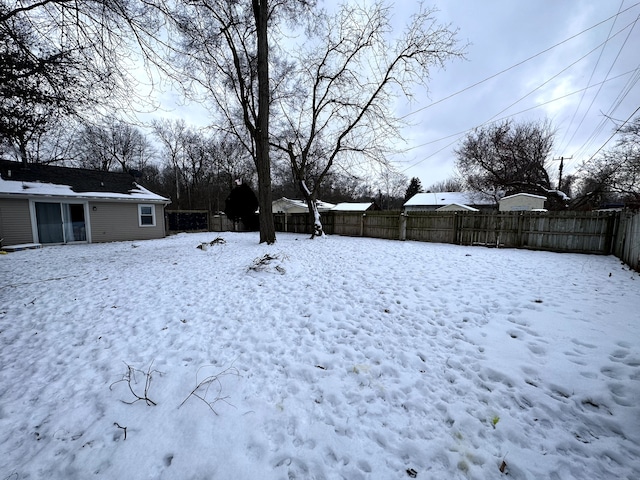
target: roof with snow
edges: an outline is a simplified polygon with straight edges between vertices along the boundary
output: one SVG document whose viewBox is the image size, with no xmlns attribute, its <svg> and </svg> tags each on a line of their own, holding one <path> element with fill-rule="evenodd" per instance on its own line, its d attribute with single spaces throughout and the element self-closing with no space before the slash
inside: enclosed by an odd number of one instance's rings
<svg viewBox="0 0 640 480">
<path fill-rule="evenodd" d="M 100 171 L 38 164 L 29 164 L 26 168 L 19 162 L 0 160 L 0 195 L 15 197 L 45 196 L 50 197 L 70 197 L 118 200 L 130 200 L 163 203 L 169 203 L 170 200 L 152 192 L 135 182 L 135 178 L 130 173 Z"/>
<path fill-rule="evenodd" d="M 373 202 L 345 202 L 335 205 L 332 209 L 333 211 L 354 212 L 365 212 L 371 208 L 376 204 Z"/>
<path fill-rule="evenodd" d="M 482 206 L 495 206 L 495 200 L 480 193 L 472 192 L 428 192 L 426 193 L 419 193 L 410 198 L 404 205 L 405 207 L 432 206 L 440 207 L 452 204 Z"/>
<path fill-rule="evenodd" d="M 272 202 L 275 204 L 279 202 L 289 205 L 293 207 L 301 208 L 306 210 L 308 207 L 306 201 L 302 200 L 294 199 L 290 199 L 286 197 L 282 197 L 279 199 Z M 316 201 L 319 210 L 324 211 L 332 209 L 336 205 L 331 203 L 330 203 L 319 200 Z"/>
</svg>

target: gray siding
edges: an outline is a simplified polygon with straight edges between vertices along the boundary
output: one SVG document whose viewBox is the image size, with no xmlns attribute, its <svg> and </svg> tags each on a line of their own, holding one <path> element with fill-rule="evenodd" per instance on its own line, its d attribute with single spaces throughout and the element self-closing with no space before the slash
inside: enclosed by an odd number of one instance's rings
<svg viewBox="0 0 640 480">
<path fill-rule="evenodd" d="M 138 216 L 138 203 L 90 202 L 89 207 L 91 234 L 91 241 L 95 243 L 101 242 L 154 239 L 165 237 L 164 216 L 164 209 L 162 205 L 154 205 L 156 225 L 140 227 Z M 146 205 L 148 203 L 140 202 Z"/>
<path fill-rule="evenodd" d="M 0 237 L 4 246 L 30 243 L 34 242 L 30 216 L 29 203 L 28 199 L 0 199 Z"/>
</svg>

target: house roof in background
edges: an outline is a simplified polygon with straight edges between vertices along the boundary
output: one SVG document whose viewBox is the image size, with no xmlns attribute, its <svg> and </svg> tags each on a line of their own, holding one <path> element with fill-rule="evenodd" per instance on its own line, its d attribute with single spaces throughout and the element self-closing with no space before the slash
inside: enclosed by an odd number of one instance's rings
<svg viewBox="0 0 640 480">
<path fill-rule="evenodd" d="M 13 196 L 40 196 L 63 197 L 95 198 L 119 200 L 142 200 L 152 202 L 170 203 L 169 199 L 153 193 L 135 182 L 133 176 L 128 173 L 99 171 L 38 164 L 29 164 L 26 168 L 19 162 L 0 160 L 0 194 L 7 194 Z"/>
<path fill-rule="evenodd" d="M 333 211 L 358 212 L 362 212 L 366 211 L 374 205 L 374 202 L 345 202 L 335 205 L 332 209 Z"/>
<path fill-rule="evenodd" d="M 506 196 L 500 199 L 500 201 L 507 199 L 522 197 L 526 197 L 540 199 L 547 200 L 547 197 L 545 196 L 538 195 L 526 193 L 518 193 L 512 195 Z"/>
<path fill-rule="evenodd" d="M 496 205 L 495 201 L 491 198 L 479 193 L 473 192 L 428 192 L 426 193 L 420 193 L 416 194 L 407 201 L 403 206 L 444 206 L 452 204 L 467 205 L 482 205 L 491 206 Z"/>
<path fill-rule="evenodd" d="M 306 209 L 308 208 L 306 201 L 302 200 L 295 199 L 291 199 L 284 197 L 280 198 L 271 202 L 274 204 L 278 202 L 285 203 L 293 207 L 296 207 Z M 317 199 L 317 205 L 320 210 L 327 210 L 332 209 L 335 205 L 331 203 L 325 202 Z"/>
</svg>

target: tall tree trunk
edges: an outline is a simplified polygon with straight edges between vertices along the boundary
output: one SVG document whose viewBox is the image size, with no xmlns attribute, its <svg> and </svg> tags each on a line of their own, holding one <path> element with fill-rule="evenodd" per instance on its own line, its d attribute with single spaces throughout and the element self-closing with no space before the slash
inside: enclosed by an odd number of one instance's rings
<svg viewBox="0 0 640 480">
<path fill-rule="evenodd" d="M 255 135 L 256 149 L 256 165 L 258 180 L 258 198 L 260 213 L 259 217 L 260 237 L 260 243 L 274 244 L 276 240 L 275 227 L 272 212 L 272 202 L 271 179 L 269 148 L 269 106 L 270 100 L 267 32 L 269 11 L 267 0 L 253 0 L 253 9 L 257 31 L 258 83 L 258 110 Z"/>
<path fill-rule="evenodd" d="M 19 151 L 22 167 L 24 169 L 28 168 L 28 163 L 27 142 L 23 135 L 21 136 L 18 141 L 18 145 Z"/>
</svg>

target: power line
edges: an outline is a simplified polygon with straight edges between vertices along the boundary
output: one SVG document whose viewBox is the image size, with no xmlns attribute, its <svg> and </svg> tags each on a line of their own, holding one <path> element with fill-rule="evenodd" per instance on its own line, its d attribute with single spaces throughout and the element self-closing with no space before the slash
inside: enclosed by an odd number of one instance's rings
<svg viewBox="0 0 640 480">
<path fill-rule="evenodd" d="M 604 45 L 613 38 L 620 34 L 630 26 L 635 24 L 637 21 L 637 19 L 628 24 L 606 40 L 584 55 L 577 60 L 570 64 L 566 67 L 561 70 L 557 73 L 534 89 L 499 112 L 493 116 L 490 120 L 503 113 L 529 96 L 541 88 L 584 59 L 590 55 Z"/>
<path fill-rule="evenodd" d="M 586 152 L 590 146 L 594 143 L 605 127 L 608 118 L 612 116 L 613 112 L 620 106 L 623 101 L 640 79 L 640 66 L 634 71 L 636 73 L 630 78 L 625 86 L 616 99 L 611 107 L 606 114 L 603 112 L 603 117 L 585 143 L 573 155 L 579 158 L 585 150 Z"/>
<path fill-rule="evenodd" d="M 603 81 L 547 101 L 509 115 L 496 119 L 491 119 L 468 129 L 417 145 L 411 147 L 403 150 L 397 153 L 404 153 L 454 137 L 457 138 L 448 144 L 432 153 L 426 157 L 418 161 L 413 163 L 402 170 L 403 172 L 420 164 L 434 156 L 454 144 L 465 134 L 490 123 L 498 122 L 526 112 L 532 110 L 539 108 L 554 102 L 599 86 L 605 83 L 609 82 L 638 71 L 640 69 L 634 69 Z"/>
<path fill-rule="evenodd" d="M 551 50 L 563 44 L 568 42 L 581 35 L 618 16 L 639 5 L 640 5 L 640 1 L 609 17 L 574 35 L 523 60 L 486 78 L 464 88 L 441 99 L 412 112 L 408 113 L 399 119 L 402 120 L 410 116 L 414 115 L 449 99 L 486 82 L 523 64 L 546 53 Z"/>
<path fill-rule="evenodd" d="M 587 163 L 593 160 L 595 157 L 621 130 L 634 116 L 634 115 L 640 111 L 640 106 L 634 110 L 634 111 L 622 124 L 618 126 L 612 134 L 598 149 L 593 155 L 583 163 L 583 167 Z"/>
<path fill-rule="evenodd" d="M 605 80 L 609 76 L 615 64 L 619 58 L 622 51 L 626 45 L 640 17 L 636 17 L 632 27 L 629 31 L 626 37 L 610 67 L 605 76 Z M 595 101 L 602 88 L 602 84 L 593 98 L 588 108 L 584 114 L 578 126 L 571 137 L 567 145 L 570 144 L 573 139 L 577 133 L 579 129 Z M 609 113 L 610 116 L 620 104 L 618 103 L 615 108 L 612 108 Z M 620 96 L 618 94 L 618 99 Z"/>
<path fill-rule="evenodd" d="M 578 103 L 563 137 L 559 143 L 564 146 L 564 141 L 568 132 L 569 132 L 585 96 L 586 90 L 585 90 Z M 589 86 L 594 76 L 601 59 L 606 47 L 606 43 L 603 47 L 593 68 L 587 84 Z M 600 90 L 596 94 L 593 98 L 592 102 L 580 121 L 580 123 L 567 143 L 570 144 L 585 118 Z M 616 22 L 618 18 L 616 16 L 611 26 L 606 40 L 609 40 L 613 31 Z M 625 1 L 622 0 L 618 9 L 618 15 Z"/>
</svg>

